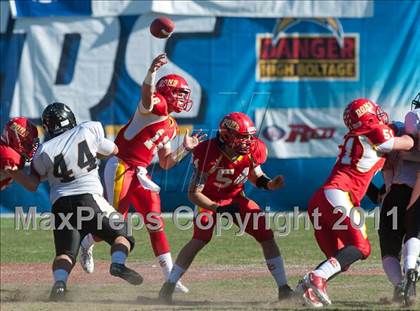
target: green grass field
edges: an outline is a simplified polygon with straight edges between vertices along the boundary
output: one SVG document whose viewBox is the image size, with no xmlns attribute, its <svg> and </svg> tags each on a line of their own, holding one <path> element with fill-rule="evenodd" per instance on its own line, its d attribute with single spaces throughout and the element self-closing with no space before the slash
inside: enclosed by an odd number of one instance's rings
<svg viewBox="0 0 420 311">
<path fill-rule="evenodd" d="M 210 244 L 198 255 L 190 270 L 184 275 L 184 284 L 190 288 L 190 294 L 175 294 L 174 299 L 176 304 L 170 307 L 159 304 L 156 298 L 162 282 L 161 272 L 154 259 L 147 234 L 144 229 L 135 233 L 137 244 L 128 264 L 144 275 L 145 281 L 141 286 L 135 287 L 113 279 L 108 275 L 107 268 L 109 261 L 109 247 L 104 243 L 96 244 L 94 251 L 97 267 L 93 275 L 86 275 L 77 265 L 70 278 L 68 300 L 61 304 L 47 302 L 52 279 L 50 265 L 54 255 L 52 231 L 23 231 L 14 229 L 14 220 L 1 218 L 1 310 L 53 310 L 57 309 L 104 310 L 166 310 L 175 309 L 190 310 L 203 309 L 207 310 L 272 309 L 305 309 L 300 302 L 288 302 L 280 303 L 276 301 L 277 290 L 274 281 L 266 268 L 259 245 L 249 236 L 236 237 L 234 228 L 224 233 L 221 237 L 214 237 Z M 334 304 L 326 309 L 382 310 L 400 309 L 400 306 L 387 303 L 383 299 L 391 297 L 392 289 L 381 269 L 377 234 L 372 227 L 372 219 L 368 219 L 369 234 L 372 246 L 372 254 L 368 260 L 355 264 L 348 273 L 343 274 L 329 283 L 329 292 Z M 275 237 L 285 260 L 290 285 L 294 287 L 303 274 L 324 259 L 314 240 L 312 229 L 306 231 L 302 229 L 297 231 L 292 231 L 287 237 Z M 180 249 L 191 237 L 191 230 L 181 231 L 175 228 L 170 219 L 166 219 L 166 229 L 172 248 L 172 253 L 175 258 Z"/>
</svg>

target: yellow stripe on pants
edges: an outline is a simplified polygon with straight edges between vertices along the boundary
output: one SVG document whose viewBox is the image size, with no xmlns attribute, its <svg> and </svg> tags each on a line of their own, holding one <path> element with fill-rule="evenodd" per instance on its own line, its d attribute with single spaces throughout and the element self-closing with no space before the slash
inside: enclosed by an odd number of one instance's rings
<svg viewBox="0 0 420 311">
<path fill-rule="evenodd" d="M 125 168 L 124 163 L 120 160 L 119 159 L 117 168 L 115 172 L 114 185 L 114 189 L 113 204 L 114 208 L 118 211 L 121 191 L 122 191 L 122 187 L 124 182 L 124 178 Z"/>
<path fill-rule="evenodd" d="M 353 208 L 355 212 L 349 213 L 350 218 L 351 222 L 354 222 L 354 225 L 360 225 L 361 217 L 361 215 L 357 207 L 354 207 L 354 206 L 349 193 L 347 192 L 346 191 L 347 199 L 351 207 L 351 211 Z M 367 234 L 367 230 L 366 226 L 365 219 L 363 219 L 364 223 L 360 230 L 364 238 L 367 239 L 368 235 Z"/>
</svg>

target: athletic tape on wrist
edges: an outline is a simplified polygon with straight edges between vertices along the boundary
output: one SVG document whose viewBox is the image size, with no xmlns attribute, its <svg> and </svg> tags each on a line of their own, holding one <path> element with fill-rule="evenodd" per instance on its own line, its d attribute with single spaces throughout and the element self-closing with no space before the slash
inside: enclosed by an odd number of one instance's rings
<svg viewBox="0 0 420 311">
<path fill-rule="evenodd" d="M 179 162 L 190 152 L 182 145 L 176 149 L 173 153 L 173 157 L 176 162 Z"/>
<path fill-rule="evenodd" d="M 148 85 L 153 86 L 155 82 L 156 74 L 156 72 L 153 72 L 147 71 L 147 73 L 143 83 Z"/>
</svg>

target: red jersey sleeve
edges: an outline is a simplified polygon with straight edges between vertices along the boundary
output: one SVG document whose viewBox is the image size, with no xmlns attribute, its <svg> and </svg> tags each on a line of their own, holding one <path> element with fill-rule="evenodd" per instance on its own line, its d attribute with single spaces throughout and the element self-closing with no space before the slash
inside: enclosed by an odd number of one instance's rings
<svg viewBox="0 0 420 311">
<path fill-rule="evenodd" d="M 263 164 L 267 159 L 267 148 L 264 142 L 261 140 L 257 138 L 255 138 L 255 140 L 251 155 L 253 159 L 255 166 L 257 166 Z"/>
<path fill-rule="evenodd" d="M 382 153 L 386 153 L 391 152 L 393 148 L 394 139 L 394 132 L 390 126 L 386 125 L 379 125 L 366 134 L 364 135 L 368 138 L 372 145 L 375 150 Z"/>
<path fill-rule="evenodd" d="M 2 145 L 1 148 L 0 165 L 0 169 L 12 169 L 16 168 L 21 169 L 24 165 L 24 161 L 22 157 L 15 151 L 9 147 Z"/>
<path fill-rule="evenodd" d="M 392 128 L 386 125 L 381 125 L 376 127 L 365 135 L 369 138 L 369 139 L 373 145 L 379 145 L 391 139 L 395 136 L 393 131 Z"/>
<path fill-rule="evenodd" d="M 151 111 L 154 114 L 160 116 L 166 116 L 169 114 L 168 111 L 167 103 L 164 97 L 158 93 L 154 93 L 152 97 L 152 103 L 153 107 Z"/>
</svg>

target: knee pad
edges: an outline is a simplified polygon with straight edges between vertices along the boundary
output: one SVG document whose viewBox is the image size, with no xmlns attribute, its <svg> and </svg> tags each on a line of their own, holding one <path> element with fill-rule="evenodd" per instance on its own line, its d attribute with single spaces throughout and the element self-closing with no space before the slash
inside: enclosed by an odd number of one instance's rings
<svg viewBox="0 0 420 311">
<path fill-rule="evenodd" d="M 126 236 L 125 238 L 129 241 L 130 245 L 130 252 L 132 252 L 133 248 L 134 250 L 135 244 L 135 240 L 133 236 Z"/>
<path fill-rule="evenodd" d="M 70 259 L 72 263 L 72 268 L 76 263 L 76 259 L 77 255 L 70 251 L 65 251 L 65 252 L 58 254 L 60 253 L 56 253 L 56 257 L 63 255 L 65 255 L 70 258 Z M 66 260 L 64 259 L 59 259 L 62 260 Z"/>
<path fill-rule="evenodd" d="M 53 270 L 62 269 L 70 273 L 75 264 L 75 260 L 67 254 L 61 254 L 57 256 L 64 255 L 65 255 L 69 257 L 71 261 L 71 263 L 67 260 L 62 258 L 58 259 L 54 259 L 54 261 L 52 267 Z"/>
</svg>

